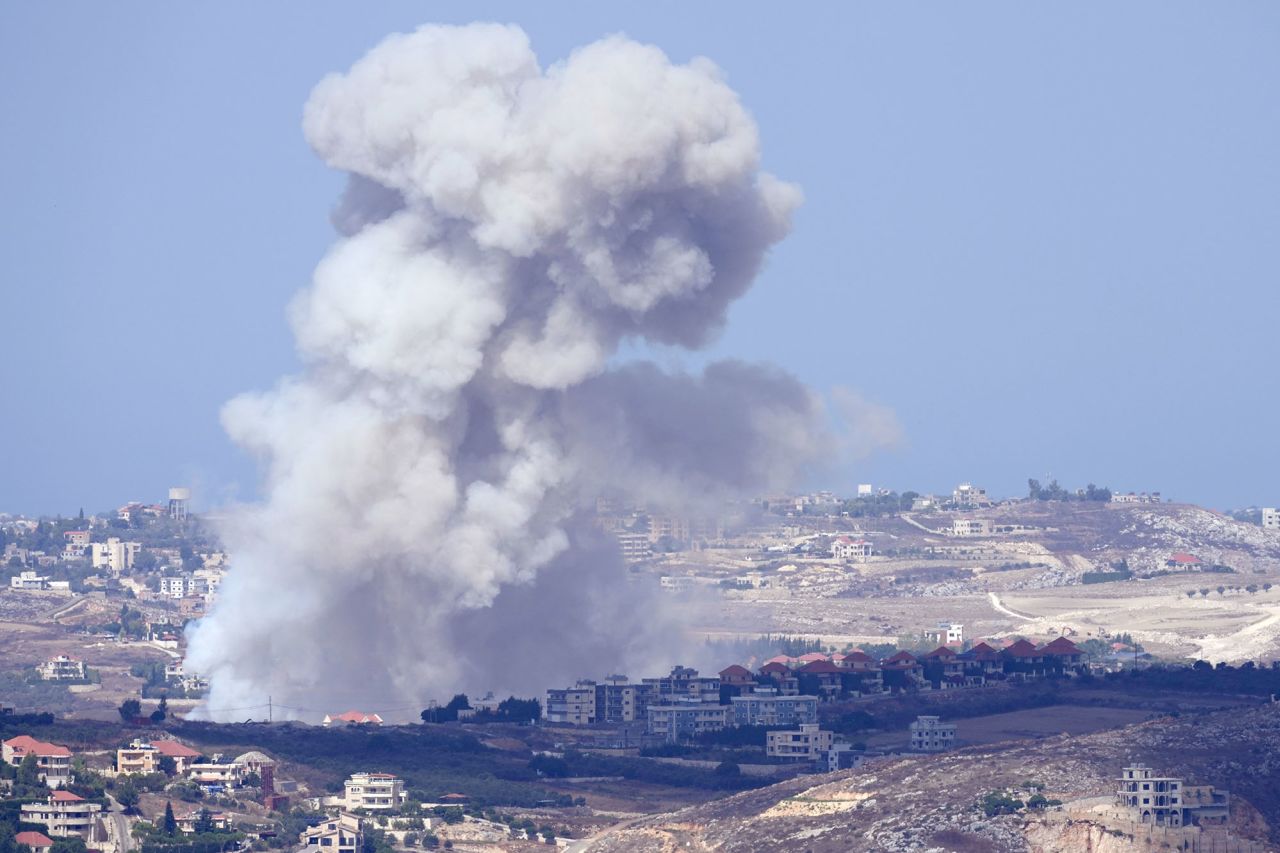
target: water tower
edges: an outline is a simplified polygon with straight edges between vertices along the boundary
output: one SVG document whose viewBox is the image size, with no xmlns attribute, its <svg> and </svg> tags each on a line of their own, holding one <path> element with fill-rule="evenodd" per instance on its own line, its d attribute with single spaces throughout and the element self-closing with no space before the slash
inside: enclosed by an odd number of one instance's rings
<svg viewBox="0 0 1280 853">
<path fill-rule="evenodd" d="M 185 487 L 173 487 L 169 489 L 168 514 L 171 518 L 178 520 L 185 520 L 188 515 L 188 507 L 190 496 L 190 489 Z"/>
</svg>

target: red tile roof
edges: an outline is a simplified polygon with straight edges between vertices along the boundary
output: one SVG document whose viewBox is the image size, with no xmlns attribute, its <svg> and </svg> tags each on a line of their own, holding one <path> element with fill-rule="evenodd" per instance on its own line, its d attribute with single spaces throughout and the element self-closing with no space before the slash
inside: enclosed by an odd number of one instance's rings
<svg viewBox="0 0 1280 853">
<path fill-rule="evenodd" d="M 917 661 L 916 657 L 906 650 L 901 650 L 885 660 L 886 663 L 896 663 L 909 662 L 913 663 Z"/>
<path fill-rule="evenodd" d="M 330 716 L 331 721 L 336 721 L 356 723 L 382 723 L 382 718 L 375 713 L 371 714 L 357 711 L 350 711 L 340 714 Z"/>
<path fill-rule="evenodd" d="M 966 654 L 971 657 L 978 660 L 989 660 L 998 657 L 998 652 L 985 642 L 981 642 L 969 649 Z"/>
<path fill-rule="evenodd" d="M 174 758 L 194 758 L 199 757 L 201 753 L 175 740 L 158 740 L 152 742 L 152 745 L 160 754 Z"/>
<path fill-rule="evenodd" d="M 941 646 L 924 656 L 928 659 L 953 658 L 957 656 L 955 651 L 945 646 Z"/>
<path fill-rule="evenodd" d="M 1061 655 L 1077 655 L 1082 654 L 1082 651 L 1070 641 L 1064 637 L 1059 637 L 1044 646 L 1039 650 L 1042 654 Z"/>
<path fill-rule="evenodd" d="M 40 756 L 49 756 L 68 757 L 72 755 L 68 748 L 58 745 L 39 741 L 28 735 L 20 735 L 5 741 L 4 745 L 10 747 L 16 754 L 23 755 L 30 753 Z"/>
<path fill-rule="evenodd" d="M 55 802 L 76 802 L 84 800 L 70 791 L 60 789 L 52 792 L 51 799 Z"/>
<path fill-rule="evenodd" d="M 1186 553 L 1175 553 L 1170 557 L 1169 562 L 1186 565 L 1197 564 L 1201 563 L 1201 560 L 1196 556 Z"/>
<path fill-rule="evenodd" d="M 719 672 L 720 677 L 724 678 L 728 676 L 741 678 L 744 677 L 751 678 L 751 672 L 742 665 L 734 664 Z"/>
<path fill-rule="evenodd" d="M 839 673 L 840 669 L 828 660 L 824 659 L 811 661 L 799 670 L 807 674 L 822 674 Z"/>
<path fill-rule="evenodd" d="M 14 839 L 17 844 L 24 845 L 34 848 L 47 848 L 53 845 L 52 839 L 42 833 L 35 831 L 25 831 L 17 834 Z"/>
<path fill-rule="evenodd" d="M 810 652 L 800 656 L 797 660 L 804 662 L 812 662 L 822 660 L 828 660 L 827 656 L 823 654 L 815 652 Z"/>
<path fill-rule="evenodd" d="M 1038 652 L 1035 646 L 1027 640 L 1023 639 L 1012 644 L 1004 650 L 1009 655 L 1015 657 L 1032 657 L 1037 656 Z"/>
<path fill-rule="evenodd" d="M 842 656 L 837 654 L 836 659 L 846 662 L 872 663 L 875 660 L 860 650 L 854 650 Z"/>
<path fill-rule="evenodd" d="M 790 673 L 789 667 L 782 663 L 775 661 L 769 661 L 762 666 L 760 670 L 761 674 L 786 673 Z"/>
</svg>

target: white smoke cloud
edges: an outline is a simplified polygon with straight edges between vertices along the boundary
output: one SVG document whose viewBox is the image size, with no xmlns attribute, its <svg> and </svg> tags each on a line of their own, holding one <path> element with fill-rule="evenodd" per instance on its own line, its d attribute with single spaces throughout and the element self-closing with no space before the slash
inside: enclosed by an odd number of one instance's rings
<svg viewBox="0 0 1280 853">
<path fill-rule="evenodd" d="M 388 38 L 344 74 L 329 75 L 313 92 L 304 114 L 305 135 L 326 163 L 352 176 L 333 218 L 341 236 L 290 311 L 305 371 L 271 391 L 238 397 L 223 410 L 228 433 L 265 462 L 265 500 L 236 512 L 225 533 L 234 561 L 215 610 L 192 631 L 188 665 L 211 678 L 208 714 L 235 719 L 267 697 L 305 717 L 354 706 L 411 708 L 461 689 L 539 690 L 552 682 L 650 662 L 677 635 L 657 608 L 647 609 L 612 548 L 583 523 L 583 510 L 602 489 L 679 507 L 705 507 L 743 493 L 783 487 L 827 445 L 820 402 L 794 379 L 776 370 L 735 363 L 712 364 L 700 377 L 668 373 L 646 364 L 608 367 L 620 342 L 629 336 L 691 348 L 707 343 L 755 276 L 769 247 L 785 235 L 799 191 L 760 171 L 756 126 L 711 62 L 673 63 L 658 49 L 613 36 L 542 70 L 518 27 L 432 27 Z"/>
</svg>

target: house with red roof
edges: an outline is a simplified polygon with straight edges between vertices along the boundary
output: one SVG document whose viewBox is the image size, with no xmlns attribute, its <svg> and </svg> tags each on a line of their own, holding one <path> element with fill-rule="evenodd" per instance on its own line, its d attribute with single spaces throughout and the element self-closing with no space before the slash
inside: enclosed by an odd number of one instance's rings
<svg viewBox="0 0 1280 853">
<path fill-rule="evenodd" d="M 0 752 L 5 762 L 13 766 L 19 766 L 28 755 L 35 756 L 40 778 L 50 788 L 62 788 L 70 782 L 72 753 L 68 748 L 60 745 L 40 741 L 28 735 L 20 735 L 3 742 Z"/>
<path fill-rule="evenodd" d="M 20 808 L 21 821 L 44 824 L 48 835 L 58 838 L 76 835 L 91 839 L 94 833 L 94 826 L 98 814 L 102 808 L 100 804 L 87 801 L 71 792 L 63 790 L 56 790 L 50 794 L 44 802 L 22 804 Z"/>
<path fill-rule="evenodd" d="M 985 642 L 981 642 L 959 655 L 959 659 L 963 663 L 966 676 L 979 676 L 983 681 L 1003 679 L 1004 670 L 1003 662 L 1000 652 Z"/>
<path fill-rule="evenodd" d="M 1065 637 L 1058 637 L 1038 650 L 1051 670 L 1068 674 L 1077 674 L 1084 666 L 1084 652 L 1073 643 Z"/>
<path fill-rule="evenodd" d="M 880 668 L 885 688 L 891 691 L 919 687 L 924 683 L 923 674 L 923 667 L 917 658 L 909 652 L 902 650 L 880 662 Z"/>
<path fill-rule="evenodd" d="M 754 678 L 751 672 L 747 668 L 737 664 L 734 664 L 719 672 L 719 676 L 721 685 L 734 686 L 738 687 L 754 685 Z"/>
<path fill-rule="evenodd" d="M 1188 553 L 1173 553 L 1166 562 L 1166 566 L 1177 568 L 1191 568 L 1204 565 L 1200 558 Z"/>
<path fill-rule="evenodd" d="M 806 682 L 816 683 L 820 695 L 827 699 L 833 699 L 842 691 L 842 670 L 829 660 L 824 658 L 811 661 L 797 671 L 797 681 L 802 684 Z"/>
<path fill-rule="evenodd" d="M 48 853 L 53 845 L 53 840 L 42 833 L 35 831 L 24 831 L 17 834 L 14 839 L 17 845 L 25 845 L 31 849 L 34 853 Z"/>
<path fill-rule="evenodd" d="M 958 653 L 944 644 L 926 655 L 922 661 L 924 678 L 930 682 L 936 689 L 950 689 L 955 687 L 974 686 L 981 683 L 980 678 L 971 686 L 967 677 L 964 663 L 960 659 Z"/>
<path fill-rule="evenodd" d="M 771 660 L 763 665 L 758 673 L 769 678 L 780 695 L 799 695 L 798 680 L 790 667 L 775 660 Z"/>
<path fill-rule="evenodd" d="M 383 720 L 378 714 L 361 712 L 352 710 L 340 714 L 332 715 L 326 714 L 322 722 L 323 726 L 340 725 L 371 725 L 378 726 L 382 725 Z"/>
</svg>

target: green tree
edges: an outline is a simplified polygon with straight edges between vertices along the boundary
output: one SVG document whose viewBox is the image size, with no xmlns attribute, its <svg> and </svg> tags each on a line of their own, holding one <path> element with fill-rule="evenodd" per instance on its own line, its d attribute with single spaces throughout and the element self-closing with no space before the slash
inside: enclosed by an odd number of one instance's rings
<svg viewBox="0 0 1280 853">
<path fill-rule="evenodd" d="M 130 698 L 123 701 L 118 709 L 119 714 L 126 723 L 132 722 L 141 715 L 141 704 L 139 700 L 134 698 Z"/>
<path fill-rule="evenodd" d="M 150 716 L 151 721 L 156 724 L 163 723 L 167 716 L 168 707 L 167 702 L 167 694 L 162 694 L 157 707 Z"/>
<path fill-rule="evenodd" d="M 40 772 L 37 757 L 32 753 L 28 753 L 19 764 L 16 775 L 16 784 L 21 787 L 37 789 L 43 787 L 44 783 L 40 777 Z"/>
<path fill-rule="evenodd" d="M 131 779 L 117 785 L 113 793 L 114 798 L 122 807 L 126 813 L 131 813 L 138 804 L 140 797 L 139 791 Z"/>
<path fill-rule="evenodd" d="M 196 834 L 202 834 L 215 831 L 211 811 L 206 807 L 202 807 L 194 824 L 194 830 Z"/>
<path fill-rule="evenodd" d="M 173 776 L 177 771 L 177 766 L 174 757 L 163 755 L 157 760 L 156 765 L 160 771 L 164 773 L 168 776 Z"/>
<path fill-rule="evenodd" d="M 172 802 L 166 802 L 166 806 L 162 826 L 163 833 L 168 836 L 174 836 L 177 832 L 177 823 L 172 806 Z"/>
</svg>

